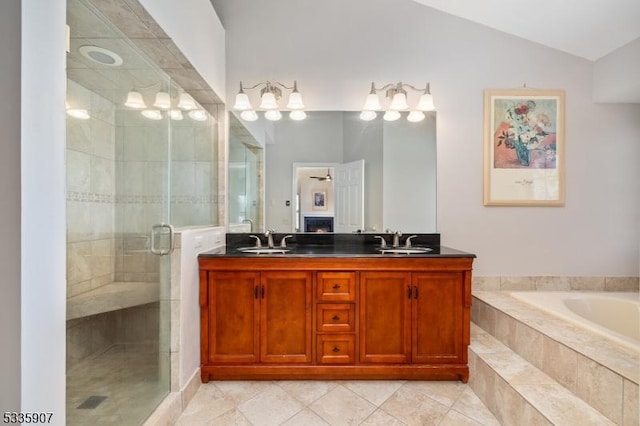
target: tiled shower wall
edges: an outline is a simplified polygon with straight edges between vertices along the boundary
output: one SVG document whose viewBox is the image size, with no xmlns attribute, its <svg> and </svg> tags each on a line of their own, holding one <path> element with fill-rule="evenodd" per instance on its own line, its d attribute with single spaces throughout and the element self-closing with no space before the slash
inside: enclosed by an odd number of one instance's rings
<svg viewBox="0 0 640 426">
<path fill-rule="evenodd" d="M 88 109 L 92 118 L 85 120 L 67 118 L 67 147 L 66 151 L 67 189 L 67 284 L 68 298 L 112 282 L 115 274 L 115 224 L 114 220 L 116 187 L 115 174 L 115 105 L 68 79 L 68 103 L 70 107 Z"/>
<path fill-rule="evenodd" d="M 149 236 L 152 225 L 161 222 L 170 222 L 176 227 L 217 224 L 218 220 L 218 180 L 217 123 L 213 118 L 200 122 L 185 117 L 182 121 L 171 121 L 171 134 L 169 139 L 169 125 L 166 120 L 154 121 L 145 118 L 137 111 L 118 110 L 113 103 L 70 80 L 68 84 L 69 106 L 88 109 L 92 118 L 85 120 L 68 118 L 67 132 L 68 298 L 112 282 L 158 282 L 159 259 L 149 252 Z"/>
</svg>

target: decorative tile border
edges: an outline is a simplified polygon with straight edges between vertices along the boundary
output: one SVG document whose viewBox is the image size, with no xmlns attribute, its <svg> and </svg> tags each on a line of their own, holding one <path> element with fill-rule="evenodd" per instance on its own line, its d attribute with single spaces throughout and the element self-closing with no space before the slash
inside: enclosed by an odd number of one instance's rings
<svg viewBox="0 0 640 426">
<path fill-rule="evenodd" d="M 473 291 L 632 291 L 636 292 L 640 290 L 640 277 L 635 276 L 627 277 L 581 276 L 496 276 L 490 277 L 474 276 L 472 287 Z"/>
<path fill-rule="evenodd" d="M 136 195 L 126 195 L 104 194 L 73 191 L 68 191 L 66 201 L 114 204 L 162 204 L 167 202 L 167 197 L 163 195 L 156 196 Z M 212 194 L 198 196 L 184 195 L 176 195 L 169 197 L 170 204 L 210 204 L 214 205 L 219 203 L 219 196 Z"/>
</svg>

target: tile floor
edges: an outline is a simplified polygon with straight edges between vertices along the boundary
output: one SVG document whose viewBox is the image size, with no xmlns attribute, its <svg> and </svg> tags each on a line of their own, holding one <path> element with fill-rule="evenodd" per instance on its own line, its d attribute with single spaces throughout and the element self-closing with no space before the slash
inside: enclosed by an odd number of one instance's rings
<svg viewBox="0 0 640 426">
<path fill-rule="evenodd" d="M 385 426 L 404 425 L 500 425 L 496 419 L 467 385 L 460 382 L 434 381 L 219 381 L 203 384 L 177 422 L 179 426 L 206 425 L 224 426 L 229 425 L 253 425 L 257 426 L 280 425 L 381 425 Z"/>
<path fill-rule="evenodd" d="M 121 426 L 141 424 L 167 394 L 169 386 L 168 381 L 159 375 L 159 362 L 157 345 L 135 344 L 137 345 L 115 345 L 99 355 L 89 357 L 68 368 L 67 375 L 66 406 L 67 425 L 88 426 L 117 425 Z M 78 408 L 93 395 L 103 401 L 94 408 Z"/>
</svg>

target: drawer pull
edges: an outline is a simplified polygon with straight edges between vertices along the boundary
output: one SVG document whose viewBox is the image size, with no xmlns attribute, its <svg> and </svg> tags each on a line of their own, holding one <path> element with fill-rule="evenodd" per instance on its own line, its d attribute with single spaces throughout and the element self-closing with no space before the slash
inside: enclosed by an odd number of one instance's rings
<svg viewBox="0 0 640 426">
<path fill-rule="evenodd" d="M 339 289 L 340 289 L 340 285 L 336 283 L 337 284 L 335 284 L 331 287 L 336 290 Z"/>
<path fill-rule="evenodd" d="M 331 319 L 335 321 L 336 321 L 340 320 L 340 317 L 338 315 L 334 315 Z"/>
<path fill-rule="evenodd" d="M 332 350 L 332 352 L 336 353 L 341 351 L 340 350 L 338 347 L 334 346 Z"/>
</svg>

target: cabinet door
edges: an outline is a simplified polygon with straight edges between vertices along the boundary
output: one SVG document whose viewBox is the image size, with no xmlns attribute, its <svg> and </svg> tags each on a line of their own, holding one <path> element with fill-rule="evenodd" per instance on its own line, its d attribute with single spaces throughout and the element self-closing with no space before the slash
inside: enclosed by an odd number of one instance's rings
<svg viewBox="0 0 640 426">
<path fill-rule="evenodd" d="M 210 272 L 209 277 L 209 308 L 208 312 L 209 329 L 208 338 L 209 362 L 253 363 L 258 361 L 259 329 L 259 315 L 260 301 L 258 297 L 259 283 L 259 274 L 250 272 Z"/>
<path fill-rule="evenodd" d="M 461 273 L 415 273 L 413 277 L 413 299 L 412 322 L 413 326 L 412 335 L 412 362 L 417 363 L 459 363 L 463 361 L 463 283 L 463 277 Z"/>
<path fill-rule="evenodd" d="M 312 273 L 300 271 L 274 272 L 261 273 L 261 325 L 260 344 L 261 362 L 286 363 L 302 363 L 311 362 L 312 330 Z"/>
<path fill-rule="evenodd" d="M 400 272 L 363 272 L 360 276 L 360 362 L 385 363 L 410 363 L 411 337 L 411 302 L 410 295 L 411 274 Z"/>
</svg>

